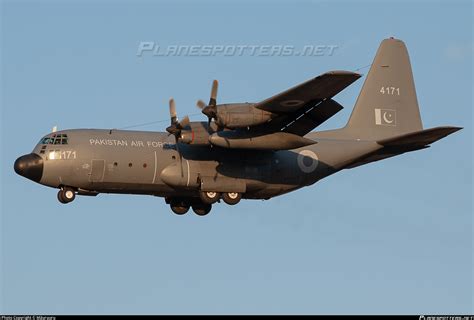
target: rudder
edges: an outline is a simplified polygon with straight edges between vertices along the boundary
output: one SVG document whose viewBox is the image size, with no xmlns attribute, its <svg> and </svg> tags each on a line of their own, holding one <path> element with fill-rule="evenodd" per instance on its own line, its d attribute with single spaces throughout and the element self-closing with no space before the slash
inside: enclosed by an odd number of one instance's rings
<svg viewBox="0 0 474 320">
<path fill-rule="evenodd" d="M 352 137 L 363 140 L 378 140 L 401 134 L 422 130 L 422 124 L 416 94 L 410 62 L 406 46 L 401 40 L 392 38 L 383 40 L 378 49 L 370 69 L 345 130 Z"/>
</svg>

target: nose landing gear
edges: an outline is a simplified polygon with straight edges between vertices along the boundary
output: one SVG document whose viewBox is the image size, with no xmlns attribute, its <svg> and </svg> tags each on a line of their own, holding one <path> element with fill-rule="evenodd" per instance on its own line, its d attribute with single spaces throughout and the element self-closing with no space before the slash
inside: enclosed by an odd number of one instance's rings
<svg viewBox="0 0 474 320">
<path fill-rule="evenodd" d="M 57 197 L 60 203 L 61 202 L 62 204 L 66 204 L 73 201 L 75 198 L 76 194 L 74 190 L 72 188 L 68 187 L 64 187 L 58 191 Z"/>
</svg>

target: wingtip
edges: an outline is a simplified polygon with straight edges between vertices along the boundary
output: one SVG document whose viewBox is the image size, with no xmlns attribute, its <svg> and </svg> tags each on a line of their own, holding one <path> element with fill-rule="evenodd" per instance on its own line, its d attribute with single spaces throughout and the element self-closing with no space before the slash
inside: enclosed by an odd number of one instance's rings
<svg viewBox="0 0 474 320">
<path fill-rule="evenodd" d="M 442 127 L 451 132 L 452 133 L 456 132 L 462 129 L 463 129 L 463 127 L 453 126 L 444 126 L 446 127 Z"/>
<path fill-rule="evenodd" d="M 353 76 L 358 78 L 362 76 L 361 74 L 356 72 L 343 70 L 333 70 L 325 73 L 325 74 L 332 75 L 349 76 Z"/>
</svg>

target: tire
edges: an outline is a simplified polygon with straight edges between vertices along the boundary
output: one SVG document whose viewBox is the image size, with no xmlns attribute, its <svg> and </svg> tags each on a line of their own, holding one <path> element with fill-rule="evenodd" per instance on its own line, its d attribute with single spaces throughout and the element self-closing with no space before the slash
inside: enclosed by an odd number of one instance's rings
<svg viewBox="0 0 474 320">
<path fill-rule="evenodd" d="M 189 211 L 189 202 L 186 201 L 182 199 L 171 199 L 171 201 L 169 202 L 171 210 L 172 211 L 176 214 L 181 216 L 182 215 Z"/>
<path fill-rule="evenodd" d="M 180 216 L 184 214 L 189 211 L 189 206 L 187 206 L 183 204 L 179 203 L 181 204 L 170 204 L 171 211 L 172 211 L 176 214 Z"/>
<path fill-rule="evenodd" d="M 211 210 L 212 209 L 212 205 L 210 204 L 196 204 L 198 205 L 193 205 L 192 208 L 195 214 L 199 215 L 200 216 L 204 216 L 208 214 Z"/>
<path fill-rule="evenodd" d="M 75 198 L 75 191 L 71 188 L 70 188 L 67 187 L 60 190 L 59 191 L 57 196 L 59 201 L 64 204 L 66 204 L 73 201 Z"/>
<path fill-rule="evenodd" d="M 57 198 L 60 203 L 65 204 L 68 202 L 64 199 L 63 190 L 61 190 L 63 189 L 59 190 L 57 194 Z"/>
<path fill-rule="evenodd" d="M 217 202 L 220 198 L 220 193 L 216 192 L 208 191 L 201 191 L 200 193 L 200 197 L 201 201 L 205 204 L 212 204 Z"/>
<path fill-rule="evenodd" d="M 242 194 L 237 192 L 228 192 L 222 194 L 222 198 L 225 203 L 229 205 L 234 205 L 240 202 L 241 198 L 242 198 Z"/>
</svg>

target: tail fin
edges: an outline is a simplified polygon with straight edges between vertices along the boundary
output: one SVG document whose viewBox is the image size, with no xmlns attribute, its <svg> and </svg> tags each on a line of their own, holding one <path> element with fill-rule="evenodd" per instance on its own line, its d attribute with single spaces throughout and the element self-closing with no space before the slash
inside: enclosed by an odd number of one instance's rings
<svg viewBox="0 0 474 320">
<path fill-rule="evenodd" d="M 377 52 L 348 123 L 345 128 L 352 137 L 364 140 L 377 140 L 412 132 L 422 130 L 422 126 L 413 78 L 409 57 L 405 44 L 400 40 L 391 38 L 383 40 Z"/>
</svg>

